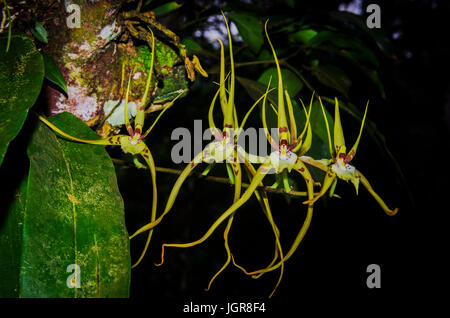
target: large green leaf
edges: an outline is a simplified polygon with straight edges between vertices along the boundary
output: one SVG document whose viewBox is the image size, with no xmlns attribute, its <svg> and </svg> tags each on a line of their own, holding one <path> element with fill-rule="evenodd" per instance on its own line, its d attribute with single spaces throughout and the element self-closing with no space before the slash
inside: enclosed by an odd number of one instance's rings
<svg viewBox="0 0 450 318">
<path fill-rule="evenodd" d="M 263 37 L 262 26 L 257 18 L 249 14 L 239 12 L 241 13 L 229 13 L 228 16 L 233 20 L 237 27 L 239 31 L 239 33 L 242 37 L 244 41 L 250 48 L 256 54 L 260 49 L 264 41 Z"/>
<path fill-rule="evenodd" d="M 335 11 L 328 14 L 331 18 L 345 25 L 352 24 L 368 35 L 369 35 L 379 48 L 387 57 L 395 59 L 397 58 L 396 56 L 391 42 L 383 29 L 379 29 L 375 28 L 371 29 L 368 28 L 363 16 L 354 14 L 350 12 L 342 11 Z"/>
<path fill-rule="evenodd" d="M 13 34 L 11 37 L 11 44 L 8 52 L 6 52 L 7 40 L 7 35 L 0 35 L 0 132 L 0 165 L 2 162 L 9 144 L 16 136 L 19 132 L 26 118 L 28 111 L 34 104 L 40 92 L 44 76 L 44 67 L 42 55 L 37 50 L 32 40 L 25 34 Z"/>
<path fill-rule="evenodd" d="M 351 81 L 346 75 L 343 71 L 336 67 L 331 65 L 320 65 L 313 67 L 308 68 L 314 76 L 324 85 L 334 89 L 342 94 L 343 96 L 348 97 L 348 93 L 351 86 Z"/>
<path fill-rule="evenodd" d="M 0 294 L 18 297 L 129 297 L 130 265 L 129 240 L 124 221 L 124 206 L 118 188 L 113 164 L 104 147 L 71 142 L 58 137 L 44 124 L 38 123 L 27 150 L 30 161 L 28 178 L 9 211 L 7 221 L 0 229 L 0 248 L 10 250 L 10 265 L 2 264 L 1 277 L 9 276 L 9 282 L 0 286 Z M 63 130 L 77 137 L 93 139 L 97 136 L 90 128 L 71 114 L 65 113 L 52 117 L 51 121 Z M 74 271 L 72 263 L 80 267 L 80 288 L 68 288 L 68 278 Z"/>
</svg>

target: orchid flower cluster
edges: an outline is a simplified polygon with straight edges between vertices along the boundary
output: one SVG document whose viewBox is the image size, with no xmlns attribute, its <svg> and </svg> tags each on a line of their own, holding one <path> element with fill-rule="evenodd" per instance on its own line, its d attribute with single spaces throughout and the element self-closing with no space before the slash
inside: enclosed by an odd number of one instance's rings
<svg viewBox="0 0 450 318">
<path fill-rule="evenodd" d="M 282 279 L 286 261 L 292 256 L 302 241 L 311 223 L 315 202 L 330 190 L 331 195 L 338 179 L 352 182 L 357 191 L 361 182 L 388 215 L 395 215 L 398 209 L 390 210 L 384 202 L 375 192 L 363 174 L 350 164 L 356 153 L 363 129 L 367 113 L 367 105 L 364 115 L 358 137 L 352 148 L 347 152 L 340 117 L 338 100 L 335 98 L 334 133 L 334 149 L 332 145 L 330 131 L 322 101 L 318 96 L 328 134 L 330 158 L 317 160 L 306 155 L 312 144 L 312 130 L 310 122 L 311 110 L 313 106 L 314 92 L 307 109 L 300 99 L 306 120 L 303 131 L 297 131 L 293 102 L 283 84 L 282 74 L 277 56 L 267 31 L 268 20 L 265 24 L 265 32 L 276 66 L 278 78 L 277 89 L 277 107 L 271 105 L 277 116 L 277 138 L 270 135 L 266 120 L 266 107 L 268 94 L 276 88 L 270 89 L 270 80 L 265 92 L 250 108 L 239 124 L 235 102 L 235 75 L 232 42 L 227 19 L 222 12 L 228 32 L 230 71 L 226 74 L 224 45 L 220 39 L 216 39 L 220 45 L 220 75 L 219 86 L 210 105 L 208 115 L 209 126 L 214 138 L 182 171 L 174 185 L 162 213 L 157 218 L 157 194 L 155 164 L 149 149 L 143 140 L 152 129 L 165 110 L 169 108 L 176 99 L 160 113 L 151 127 L 143 134 L 145 104 L 153 70 L 153 54 L 148 78 L 142 103 L 134 122 L 134 130 L 128 118 L 127 105 L 130 88 L 131 76 L 129 80 L 125 100 L 125 125 L 129 135 L 119 135 L 97 140 L 80 139 L 69 135 L 40 115 L 41 120 L 61 136 L 74 141 L 98 145 L 120 145 L 124 152 L 142 156 L 149 168 L 153 187 L 153 199 L 150 222 L 131 235 L 130 240 L 142 233 L 148 232 L 145 248 L 140 257 L 133 267 L 139 264 L 147 251 L 154 228 L 165 218 L 172 208 L 185 180 L 202 163 L 209 164 L 202 174 L 207 175 L 216 163 L 224 163 L 230 183 L 234 186 L 234 198 L 229 208 L 223 212 L 200 238 L 192 242 L 163 244 L 160 265 L 164 263 L 164 250 L 169 247 L 188 248 L 202 243 L 208 239 L 223 222 L 227 222 L 223 233 L 224 245 L 227 257 L 224 263 L 212 277 L 207 288 L 208 290 L 216 277 L 232 263 L 246 274 L 255 278 L 279 269 L 279 278 L 270 296 L 274 293 Z M 249 271 L 237 264 L 229 245 L 229 235 L 237 210 L 250 199 L 254 195 L 259 202 L 264 216 L 271 226 L 275 243 L 275 249 L 272 261 L 265 268 Z M 286 193 L 290 193 L 292 189 L 289 183 L 289 174 L 296 173 L 300 174 L 306 185 L 305 197 L 306 217 L 289 249 L 285 252 L 280 241 L 280 232 L 274 220 L 264 183 L 266 175 L 276 173 Z M 248 153 L 237 142 L 251 113 L 262 101 L 262 125 L 267 139 L 274 151 L 263 157 Z M 313 166 L 326 172 L 319 192 L 314 192 L 314 187 L 321 184 L 313 179 L 308 166 Z M 214 108 L 218 99 L 223 117 L 222 132 L 217 128 L 213 120 Z M 244 192 L 242 188 L 243 171 L 249 179 L 249 184 Z M 152 52 L 154 48 L 153 35 Z"/>
<path fill-rule="evenodd" d="M 210 164 L 202 174 L 207 174 L 215 163 L 225 162 L 230 183 L 234 185 L 234 199 L 230 207 L 224 212 L 219 217 L 200 238 L 192 242 L 163 244 L 160 266 L 164 261 L 164 250 L 169 247 L 187 248 L 200 244 L 207 240 L 223 222 L 227 221 L 223 236 L 227 258 L 224 264 L 210 280 L 207 290 L 211 287 L 212 282 L 231 262 L 246 274 L 256 278 L 268 272 L 280 269 L 279 278 L 270 296 L 272 296 L 282 279 L 285 262 L 291 257 L 300 244 L 310 225 L 313 213 L 314 203 L 328 191 L 339 179 L 352 182 L 358 192 L 359 181 L 364 185 L 388 215 L 394 215 L 398 209 L 390 210 L 383 201 L 374 191 L 365 177 L 354 167 L 349 164 L 355 155 L 361 136 L 367 112 L 367 105 L 357 141 L 347 154 L 339 112 L 339 103 L 335 99 L 334 154 L 331 145 L 331 137 L 321 98 L 318 96 L 324 117 L 324 122 L 327 128 L 331 159 L 316 160 L 306 155 L 312 145 L 312 131 L 309 119 L 313 103 L 314 93 L 311 99 L 308 111 L 300 99 L 307 120 L 302 132 L 298 133 L 293 104 L 288 92 L 284 87 L 279 62 L 267 31 L 267 21 L 265 25 L 265 33 L 275 61 L 278 77 L 277 93 L 278 101 L 276 112 L 278 121 L 278 141 L 271 137 L 266 121 L 266 105 L 268 93 L 272 91 L 269 84 L 265 92 L 251 107 L 239 125 L 234 101 L 235 91 L 235 78 L 232 42 L 227 20 L 224 16 L 228 32 L 230 69 L 228 82 L 226 86 L 224 46 L 219 39 L 221 50 L 220 79 L 219 88 L 210 105 L 208 118 L 215 140 L 207 145 L 185 168 L 174 185 L 163 213 L 154 221 L 144 226 L 131 236 L 132 238 L 141 233 L 151 230 L 158 225 L 171 209 L 183 183 L 192 171 L 202 162 Z M 269 265 L 259 270 L 248 271 L 236 263 L 228 242 L 228 238 L 235 214 L 240 207 L 248 201 L 253 194 L 260 203 L 263 212 L 271 226 L 276 246 L 273 259 Z M 305 182 L 307 200 L 303 202 L 307 207 L 306 218 L 288 251 L 284 253 L 280 241 L 280 232 L 274 221 L 263 181 L 268 174 L 277 173 L 281 178 L 286 193 L 291 191 L 287 174 L 300 173 Z M 262 123 L 267 140 L 275 150 L 266 157 L 261 157 L 248 153 L 237 143 L 237 139 L 242 131 L 246 121 L 251 112 L 262 100 Z M 314 185 L 321 184 L 314 181 L 308 169 L 308 164 L 327 172 L 323 184 L 318 192 L 314 193 Z M 213 110 L 218 97 L 224 119 L 222 134 L 217 130 L 213 120 Z M 244 169 L 250 181 L 248 188 L 241 194 L 242 171 Z M 257 170 L 252 164 L 256 162 L 260 164 Z"/>
</svg>

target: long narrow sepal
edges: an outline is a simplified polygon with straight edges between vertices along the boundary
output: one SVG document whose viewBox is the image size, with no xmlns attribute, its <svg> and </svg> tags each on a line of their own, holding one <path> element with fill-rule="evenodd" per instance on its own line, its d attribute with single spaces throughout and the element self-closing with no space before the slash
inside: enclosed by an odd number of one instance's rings
<svg viewBox="0 0 450 318">
<path fill-rule="evenodd" d="M 290 144 L 290 139 L 287 120 L 284 104 L 284 98 L 283 93 L 284 91 L 282 79 L 281 72 L 279 64 L 275 50 L 272 44 L 269 36 L 267 31 L 268 19 L 265 24 L 265 34 L 272 51 L 276 65 L 278 78 L 278 127 L 280 131 L 279 136 L 279 141 L 285 140 Z"/>
<path fill-rule="evenodd" d="M 152 184 L 152 203 L 150 223 L 154 222 L 156 218 L 157 204 L 157 192 L 156 177 L 156 173 L 155 164 L 152 156 L 150 151 L 146 145 L 141 154 L 148 166 L 150 171 Z M 132 267 L 133 268 L 139 265 L 146 253 L 148 249 L 151 239 L 153 233 L 153 229 L 149 231 L 148 236 L 146 241 L 145 246 L 139 258 L 136 262 Z"/>
<path fill-rule="evenodd" d="M 229 219 L 226 227 L 224 233 L 224 245 L 227 255 L 226 261 L 222 267 L 215 274 L 211 279 L 206 290 L 208 291 L 210 289 L 213 282 L 221 272 L 223 272 L 229 264 L 231 260 L 231 252 L 228 241 L 228 237 L 234 217 L 232 214 Z M 235 174 L 235 184 L 234 182 L 235 188 L 233 204 L 239 199 L 241 191 L 242 179 L 242 173 L 241 168 L 239 162 L 236 162 L 231 165 Z M 233 155 L 237 156 L 237 152 Z"/>
<path fill-rule="evenodd" d="M 135 72 L 135 67 L 130 73 L 129 75 L 126 93 L 125 95 L 124 110 L 124 120 L 126 128 L 130 136 L 134 136 L 134 132 L 131 126 L 128 115 L 128 106 L 129 94 L 131 82 L 131 77 L 134 72 Z"/>
<path fill-rule="evenodd" d="M 234 104 L 235 84 L 234 61 L 232 47 L 232 42 L 231 33 L 229 27 L 228 22 L 223 12 L 221 12 L 225 22 L 227 30 L 229 43 L 230 65 L 230 73 L 231 71 L 230 80 L 230 84 L 228 90 L 229 91 L 227 107 L 225 111 L 224 126 L 227 125 L 233 125 L 234 122 L 233 119 L 234 112 L 232 111 L 235 109 Z"/>
<path fill-rule="evenodd" d="M 92 140 L 83 139 L 72 136 L 66 133 L 57 127 L 43 116 L 39 115 L 39 119 L 43 122 L 50 128 L 58 134 L 65 138 L 82 143 L 98 145 L 118 145 L 119 143 L 117 142 L 121 136 L 122 135 L 114 136 L 114 138 L 110 137 L 104 139 Z"/>
<path fill-rule="evenodd" d="M 334 143 L 335 147 L 336 155 L 339 158 L 340 153 L 346 153 L 344 136 L 341 122 L 339 108 L 339 103 L 337 98 L 335 98 L 335 111 L 334 132 Z"/>
<path fill-rule="evenodd" d="M 297 132 L 296 123 L 294 115 L 292 102 L 290 98 L 289 94 L 287 90 L 285 90 L 285 94 L 288 110 L 289 119 L 290 131 L 290 141 L 293 142 L 297 139 Z"/>
<path fill-rule="evenodd" d="M 328 137 L 328 141 L 329 145 L 330 156 L 333 157 L 333 149 L 332 144 L 330 131 L 328 122 L 324 107 L 320 97 L 319 95 L 319 102 L 321 106 L 322 111 L 325 123 Z"/>
<path fill-rule="evenodd" d="M 304 129 L 297 139 L 298 145 L 292 150 L 295 154 L 298 150 L 298 155 L 301 156 L 308 152 L 311 146 L 312 142 L 312 131 L 310 121 L 311 112 L 312 108 L 312 103 L 314 95 L 314 92 L 310 102 L 309 111 L 307 112 L 302 100 L 300 99 L 306 118 L 306 121 Z M 306 137 L 304 141 L 303 142 L 303 137 L 305 133 L 306 131 Z"/>
<path fill-rule="evenodd" d="M 213 134 L 217 141 L 221 141 L 222 140 L 222 136 L 217 129 L 215 123 L 214 124 L 213 113 L 216 100 L 220 92 L 220 88 L 219 88 L 214 96 L 209 108 L 208 115 L 209 128 L 210 128 L 212 134 Z"/>
<path fill-rule="evenodd" d="M 303 202 L 305 204 L 313 204 L 322 196 L 323 196 L 333 183 L 336 177 L 336 174 L 330 167 L 327 172 L 321 189 L 319 193 L 314 198 Z"/>
<path fill-rule="evenodd" d="M 164 252 L 166 247 L 171 247 L 186 248 L 194 246 L 200 244 L 209 238 L 221 223 L 229 217 L 250 198 L 253 192 L 254 192 L 258 185 L 264 178 L 267 172 L 270 168 L 270 165 L 266 164 L 262 164 L 258 169 L 256 174 L 251 183 L 244 193 L 237 202 L 236 202 L 223 213 L 213 224 L 201 238 L 195 241 L 189 243 L 185 243 L 163 244 L 162 248 L 161 257 L 161 263 L 155 265 L 159 266 L 163 264 L 164 260 Z"/>
<path fill-rule="evenodd" d="M 287 254 L 276 264 L 268 268 L 258 270 L 251 272 L 245 272 L 249 275 L 254 275 L 262 273 L 266 273 L 277 269 L 281 266 L 284 266 L 284 263 L 291 257 L 298 247 L 302 241 L 304 237 L 310 226 L 312 218 L 313 212 L 313 204 L 309 204 L 308 207 L 306 218 Z M 295 170 L 299 172 L 303 176 L 305 180 L 312 180 L 312 178 L 309 172 L 301 161 L 299 159 L 296 163 Z M 311 199 L 313 195 L 313 182 L 307 181 L 308 197 Z"/>
<path fill-rule="evenodd" d="M 172 107 L 175 102 L 179 97 L 183 95 L 184 92 L 180 92 L 170 103 L 168 103 L 165 107 L 159 114 L 147 131 L 142 135 L 141 139 L 144 139 L 151 131 L 157 123 L 162 116 L 168 109 Z"/>
<path fill-rule="evenodd" d="M 142 133 L 142 127 L 144 126 L 145 114 L 145 107 L 147 102 L 147 98 L 150 87 L 153 71 L 154 63 L 154 59 L 156 54 L 155 45 L 155 38 L 153 32 L 149 26 L 149 28 L 152 38 L 152 52 L 150 68 L 146 83 L 144 94 L 140 105 L 138 109 L 135 121 L 135 131 L 141 131 Z"/>
<path fill-rule="evenodd" d="M 160 223 L 164 217 L 171 209 L 175 201 L 179 191 L 182 185 L 186 179 L 192 171 L 201 161 L 204 152 L 201 152 L 188 164 L 178 178 L 174 186 L 173 187 L 168 199 L 164 212 L 153 222 L 148 223 L 135 232 L 130 238 L 131 239 L 140 234 L 144 232 L 152 229 Z"/>
<path fill-rule="evenodd" d="M 391 216 L 395 215 L 398 211 L 398 207 L 392 210 L 388 208 L 388 207 L 377 193 L 374 191 L 369 182 L 365 177 L 360 171 L 356 170 L 356 172 L 360 180 L 363 185 L 369 192 L 374 198 L 378 203 L 386 214 L 390 216 Z"/>
<path fill-rule="evenodd" d="M 271 144 L 274 149 L 279 149 L 278 143 L 275 142 L 273 138 L 272 138 L 268 129 L 267 123 L 266 120 L 266 102 L 269 89 L 271 81 L 271 77 L 269 80 L 269 82 L 264 95 L 262 106 L 262 121 L 263 127 L 265 134 L 266 138 L 267 138 L 269 143 Z"/>
<path fill-rule="evenodd" d="M 268 200 L 267 193 L 263 190 L 258 189 L 254 192 L 261 206 L 263 211 L 271 225 L 275 238 L 275 247 L 273 259 L 270 263 L 266 268 L 269 268 L 273 266 L 279 257 L 282 259 L 283 255 L 282 247 L 279 239 L 280 233 L 278 228 L 275 223 L 273 219 L 272 214 Z M 245 161 L 245 165 L 249 176 L 249 180 L 252 180 L 254 175 L 256 174 L 256 171 L 249 161 Z M 272 295 L 281 280 L 282 274 L 283 276 L 284 266 L 282 266 L 278 282 L 271 295 Z M 236 264 L 234 257 L 232 257 L 233 264 L 240 269 L 245 273 L 247 272 L 244 268 Z M 265 273 L 261 273 L 256 275 L 252 278 L 258 278 Z M 259 186 L 263 186 L 262 181 Z"/>
<path fill-rule="evenodd" d="M 224 117 L 225 119 L 228 101 L 227 100 L 225 82 L 225 60 L 224 49 L 224 45 L 221 39 L 214 39 L 219 42 L 221 48 L 220 53 L 220 70 L 219 81 L 220 101 L 221 109 Z"/>
<path fill-rule="evenodd" d="M 354 157 L 355 155 L 359 144 L 363 129 L 367 113 L 368 107 L 369 102 L 367 102 L 364 115 L 362 121 L 359 134 L 355 143 L 351 149 L 348 153 L 344 161 L 347 163 L 351 161 Z"/>
<path fill-rule="evenodd" d="M 254 103 L 250 108 L 244 117 L 242 121 L 236 134 L 234 134 L 238 137 L 243 130 L 244 128 L 244 126 L 249 116 L 253 110 L 265 96 L 273 90 L 275 89 L 273 88 L 271 88 L 254 102 Z"/>
</svg>

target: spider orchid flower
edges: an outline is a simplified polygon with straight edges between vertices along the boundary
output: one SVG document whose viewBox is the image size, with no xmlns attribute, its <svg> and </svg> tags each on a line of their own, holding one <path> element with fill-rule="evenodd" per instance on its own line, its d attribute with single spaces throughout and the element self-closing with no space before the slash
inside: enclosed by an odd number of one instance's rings
<svg viewBox="0 0 450 318">
<path fill-rule="evenodd" d="M 331 141 L 331 136 L 328 123 L 321 100 L 319 99 L 323 113 L 327 130 L 329 142 L 329 148 L 332 159 L 328 161 L 329 165 L 326 171 L 326 175 L 320 192 L 313 199 L 303 202 L 306 204 L 311 204 L 318 200 L 330 187 L 334 188 L 338 178 L 348 182 L 349 180 L 354 185 L 357 195 L 360 181 L 363 185 L 381 206 L 385 213 L 391 216 L 397 214 L 398 208 L 391 210 L 373 189 L 364 175 L 353 166 L 349 164 L 355 155 L 360 141 L 368 109 L 368 102 L 366 106 L 359 134 L 355 143 L 348 153 L 347 151 L 339 111 L 339 104 L 337 98 L 335 98 L 335 109 L 334 132 L 334 145 L 335 155 L 333 152 Z M 324 162 L 328 160 L 320 160 Z"/>
<path fill-rule="evenodd" d="M 232 41 L 227 20 L 222 12 L 228 32 L 230 59 L 231 69 L 229 75 L 228 88 L 225 83 L 228 76 L 225 76 L 225 59 L 224 46 L 221 40 L 217 39 L 221 47 L 220 81 L 219 87 L 210 105 L 208 116 L 209 126 L 215 140 L 210 143 L 198 154 L 194 158 L 185 168 L 177 180 L 169 196 L 167 203 L 163 212 L 157 219 L 145 225 L 133 234 L 131 238 L 139 234 L 152 229 L 160 223 L 165 216 L 172 208 L 181 187 L 185 180 L 194 169 L 202 162 L 209 164 L 202 174 L 206 175 L 210 172 L 215 163 L 220 163 L 225 162 L 230 183 L 234 185 L 234 202 L 237 202 L 241 195 L 242 173 L 240 162 L 244 162 L 245 170 L 250 179 L 256 172 L 249 160 L 251 156 L 245 153 L 242 148 L 237 145 L 238 138 L 249 116 L 252 111 L 269 91 L 258 99 L 249 110 L 243 119 L 241 125 L 239 125 L 234 102 L 235 82 L 234 63 L 232 49 Z M 273 221 L 267 196 L 264 192 L 258 190 L 255 194 L 260 203 L 265 214 L 272 226 L 275 236 L 278 237 L 278 230 Z M 217 273 L 211 278 L 207 291 L 216 277 L 228 266 L 231 261 L 231 254 L 228 242 L 228 236 L 233 220 L 233 216 L 231 216 L 225 229 L 224 234 L 224 243 L 227 254 L 227 259 L 225 263 Z M 216 103 L 217 98 L 219 98 L 223 119 L 223 129 L 221 133 L 216 127 L 213 118 L 214 107 Z M 189 247 L 200 243 L 193 244 L 175 244 L 172 246 L 183 247 Z"/>
<path fill-rule="evenodd" d="M 263 97 L 263 124 L 267 138 L 276 151 L 264 158 L 257 158 L 261 164 L 257 170 L 247 164 L 249 158 L 245 158 L 247 154 L 238 149 L 239 158 L 243 159 L 249 169 L 252 179 L 248 188 L 213 224 L 201 238 L 194 242 L 182 244 L 163 244 L 161 259 L 161 265 L 164 261 L 164 251 L 165 247 L 190 247 L 204 242 L 216 229 L 222 222 L 233 217 L 236 210 L 244 204 L 255 193 L 257 197 L 261 195 L 256 192 L 266 175 L 271 172 L 280 173 L 289 172 L 293 169 L 300 173 L 306 181 L 308 198 L 312 199 L 314 195 L 313 190 L 313 186 L 314 182 L 307 168 L 299 158 L 308 151 L 310 147 L 312 138 L 312 133 L 309 121 L 309 116 L 310 112 L 306 115 L 307 121 L 304 129 L 300 135 L 297 135 L 295 119 L 293 115 L 293 107 L 288 92 L 284 90 L 282 80 L 279 64 L 273 47 L 267 32 L 267 21 L 266 23 L 266 34 L 274 56 L 278 72 L 278 111 L 279 143 L 275 142 L 270 135 L 267 128 L 265 116 L 265 110 L 266 98 L 269 91 L 270 83 Z M 312 215 L 314 205 L 310 204 L 305 222 L 286 256 L 284 257 L 279 239 L 279 233 L 278 229 L 274 223 L 271 215 L 267 215 L 274 231 L 277 249 L 273 260 L 265 269 L 249 273 L 235 263 L 233 256 L 231 255 L 234 264 L 249 274 L 256 275 L 253 277 L 258 277 L 264 273 L 281 267 L 279 278 L 275 287 L 270 296 L 272 296 L 281 281 L 284 267 L 284 263 L 293 253 L 300 243 L 308 228 Z M 288 112 L 290 121 L 290 131 L 287 123 L 286 112 L 284 106 L 284 98 L 287 99 Z M 311 99 L 310 110 L 311 112 L 312 101 Z M 287 183 L 287 175 L 286 177 L 284 183 Z M 303 139 L 306 132 L 306 137 L 303 141 Z M 280 261 L 276 263 L 278 257 Z"/>
<path fill-rule="evenodd" d="M 153 71 L 154 57 L 155 54 L 153 53 L 145 89 L 134 123 L 134 130 L 131 125 L 128 116 L 128 102 L 132 72 L 130 72 L 125 99 L 124 114 L 126 129 L 129 135 L 117 135 L 97 140 L 91 140 L 81 139 L 70 135 L 61 130 L 45 118 L 39 115 L 40 120 L 42 121 L 54 131 L 63 137 L 77 142 L 105 146 L 109 145 L 116 146 L 121 146 L 124 153 L 129 153 L 133 155 L 140 155 L 146 162 L 149 168 L 151 174 L 153 198 L 151 212 L 151 221 L 156 220 L 157 202 L 157 196 L 156 175 L 155 164 L 151 152 L 143 140 L 151 131 L 157 122 L 166 110 L 171 107 L 180 94 L 164 108 L 147 131 L 143 133 L 145 114 L 145 107 L 150 86 Z M 148 248 L 153 232 L 151 229 L 148 234 L 147 240 L 144 249 L 136 263 L 132 267 L 136 267 L 142 260 Z M 152 37 L 152 53 L 155 47 L 153 33 L 151 29 Z M 122 70 L 124 73 L 125 66 Z"/>
</svg>

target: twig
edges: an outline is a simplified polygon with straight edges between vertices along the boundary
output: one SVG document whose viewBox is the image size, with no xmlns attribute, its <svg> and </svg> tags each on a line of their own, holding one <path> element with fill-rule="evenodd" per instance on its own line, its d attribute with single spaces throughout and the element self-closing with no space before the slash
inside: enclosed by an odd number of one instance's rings
<svg viewBox="0 0 450 318">
<path fill-rule="evenodd" d="M 275 189 L 268 186 L 259 186 L 256 188 L 266 192 L 278 194 L 285 194 L 291 196 L 297 197 L 302 196 L 307 196 L 307 192 L 301 191 L 295 191 L 291 190 L 288 194 L 283 188 Z M 195 177 L 199 179 L 223 184 L 232 185 L 229 179 L 220 177 L 205 175 L 201 173 L 197 172 L 191 172 L 188 177 Z M 180 175 L 182 172 L 182 170 L 175 169 L 162 167 L 155 167 L 156 171 L 169 174 Z M 132 167 L 126 161 L 118 159 L 113 159 L 114 164 L 119 164 L 125 167 Z M 248 188 L 250 185 L 247 183 L 241 183 L 242 188 Z"/>
</svg>

